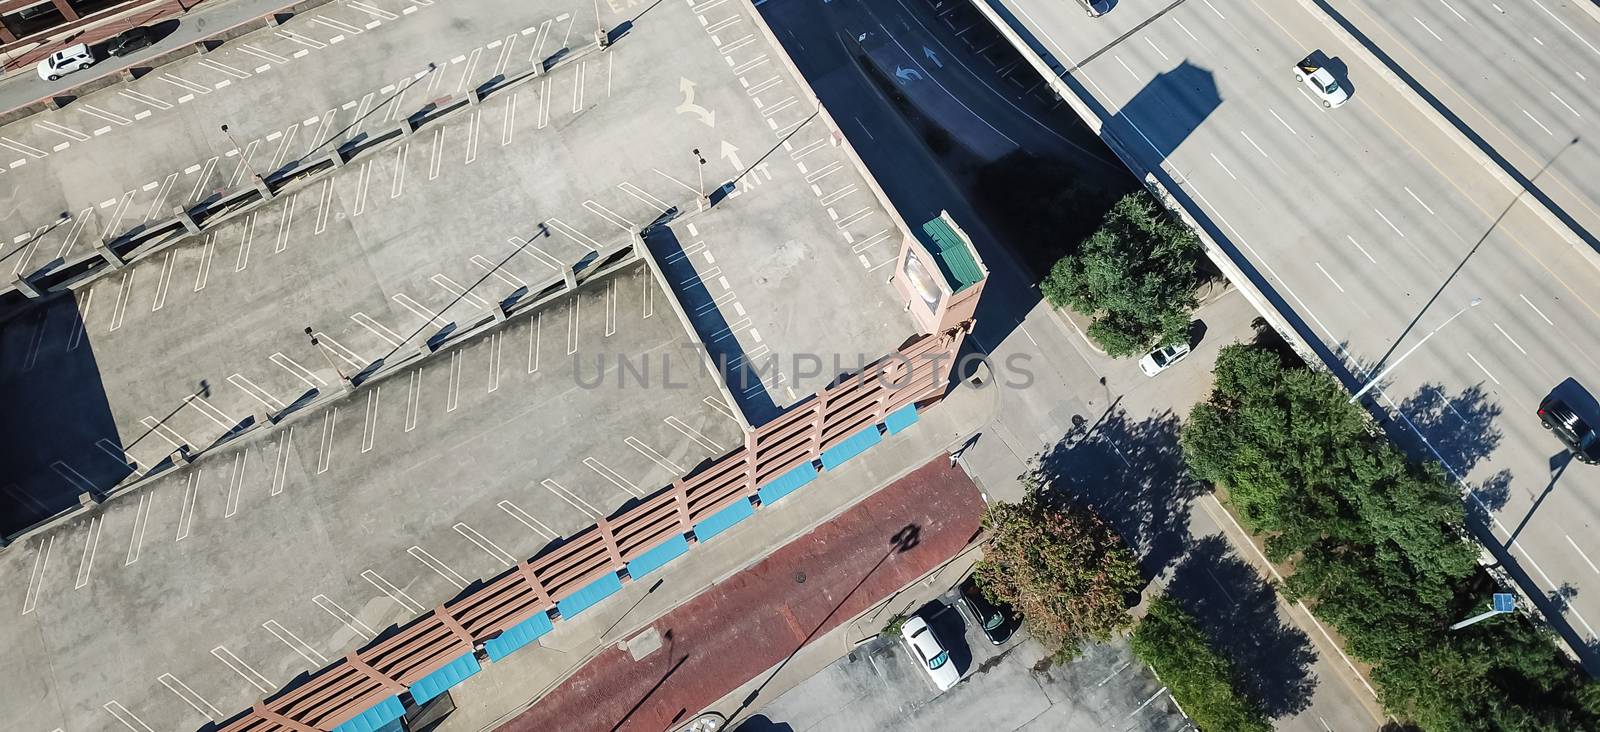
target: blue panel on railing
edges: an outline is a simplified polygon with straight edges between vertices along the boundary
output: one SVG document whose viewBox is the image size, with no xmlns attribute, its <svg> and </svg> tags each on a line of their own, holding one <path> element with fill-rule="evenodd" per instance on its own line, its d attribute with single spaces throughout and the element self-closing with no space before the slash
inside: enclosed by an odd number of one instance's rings
<svg viewBox="0 0 1600 732">
<path fill-rule="evenodd" d="M 378 704 L 334 728 L 334 732 L 381 732 L 388 725 L 401 717 L 405 714 L 404 707 L 397 696 L 387 698 Z"/>
<path fill-rule="evenodd" d="M 797 489 L 807 484 L 816 478 L 818 474 L 813 464 L 808 461 L 797 466 L 774 479 L 759 489 L 758 493 L 763 505 L 770 505 Z"/>
<path fill-rule="evenodd" d="M 636 580 L 662 567 L 667 563 L 688 551 L 690 545 L 681 534 L 670 538 L 631 561 L 627 565 L 630 576 Z"/>
<path fill-rule="evenodd" d="M 871 425 L 849 437 L 822 453 L 821 458 L 824 468 L 830 470 L 859 455 L 871 447 L 878 444 L 882 441 L 882 436 L 876 425 Z"/>
<path fill-rule="evenodd" d="M 916 423 L 918 419 L 918 415 L 915 404 L 909 404 L 891 413 L 884 420 L 889 434 L 896 434 Z"/>
<path fill-rule="evenodd" d="M 410 686 L 410 691 L 416 704 L 423 704 L 482 670 L 474 654 L 469 652 L 424 677 Z"/>
<path fill-rule="evenodd" d="M 621 589 L 621 581 L 614 572 L 603 576 L 557 603 L 557 607 L 563 618 L 569 619 L 573 617 Z"/>
<path fill-rule="evenodd" d="M 753 515 L 753 508 L 747 499 L 741 498 L 729 506 L 703 520 L 694 526 L 694 533 L 699 541 L 706 541 L 719 534 L 741 521 Z"/>
<path fill-rule="evenodd" d="M 532 642 L 552 630 L 553 625 L 547 613 L 542 611 L 502 632 L 498 637 L 485 641 L 485 649 L 491 661 L 499 661 L 514 651 Z"/>
</svg>

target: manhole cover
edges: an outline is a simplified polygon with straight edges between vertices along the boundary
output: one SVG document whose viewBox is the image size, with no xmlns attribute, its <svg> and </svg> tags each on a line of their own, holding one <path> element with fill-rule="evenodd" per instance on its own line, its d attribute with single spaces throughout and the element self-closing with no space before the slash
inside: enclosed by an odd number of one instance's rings
<svg viewBox="0 0 1600 732">
<path fill-rule="evenodd" d="M 803 572 L 796 572 L 794 575 L 794 579 L 797 584 L 803 584 L 806 580 L 806 574 Z"/>
</svg>

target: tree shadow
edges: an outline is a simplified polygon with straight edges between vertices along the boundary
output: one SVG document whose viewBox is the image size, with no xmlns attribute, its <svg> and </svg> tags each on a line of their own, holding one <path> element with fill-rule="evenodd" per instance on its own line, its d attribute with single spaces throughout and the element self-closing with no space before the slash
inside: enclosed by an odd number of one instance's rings
<svg viewBox="0 0 1600 732">
<path fill-rule="evenodd" d="M 1443 384 L 1429 382 L 1399 404 L 1399 408 L 1409 419 L 1414 432 L 1412 442 L 1418 434 L 1429 443 L 1440 458 L 1462 475 L 1466 474 L 1497 447 L 1503 435 L 1494 422 L 1504 413 L 1500 404 L 1489 401 L 1482 383 L 1471 386 L 1452 396 Z"/>
<path fill-rule="evenodd" d="M 1184 553 L 1189 542 L 1188 525 L 1192 502 L 1205 491 L 1204 486 L 1187 477 L 1178 440 L 1181 422 L 1170 410 L 1135 422 L 1115 402 L 1093 422 L 1080 418 L 1064 437 L 1035 458 L 1034 476 L 1046 494 L 1092 508 L 1110 523 L 1134 553 L 1146 577 L 1159 576 Z"/>
<path fill-rule="evenodd" d="M 1307 636 L 1279 615 L 1276 591 L 1252 566 L 1238 558 L 1222 535 L 1215 534 L 1197 540 L 1174 571 L 1165 591 L 1197 620 L 1217 651 L 1232 662 L 1243 692 L 1259 703 L 1268 715 L 1277 719 L 1307 710 L 1317 681 L 1310 668 L 1317 658 Z"/>
</svg>

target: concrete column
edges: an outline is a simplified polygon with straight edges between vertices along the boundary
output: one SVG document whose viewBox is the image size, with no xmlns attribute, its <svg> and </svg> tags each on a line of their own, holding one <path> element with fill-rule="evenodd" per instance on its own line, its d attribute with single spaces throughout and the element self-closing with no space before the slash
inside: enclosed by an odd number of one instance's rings
<svg viewBox="0 0 1600 732">
<path fill-rule="evenodd" d="M 108 265 L 116 269 L 126 266 L 126 262 L 111 248 L 109 241 L 101 239 L 96 241 L 95 247 L 99 255 L 106 261 Z"/>
<path fill-rule="evenodd" d="M 465 93 L 469 106 L 477 106 L 481 104 L 482 98 L 477 88 L 467 89 Z"/>
<path fill-rule="evenodd" d="M 80 507 L 87 507 L 100 504 L 103 499 L 93 491 L 84 491 L 79 494 Z"/>
<path fill-rule="evenodd" d="M 193 235 L 201 233 L 201 228 L 194 219 L 187 209 L 181 206 L 175 206 L 173 209 L 173 214 L 183 225 L 187 233 Z"/>
<path fill-rule="evenodd" d="M 257 174 L 252 174 L 252 182 L 255 188 L 260 195 L 263 201 L 270 201 L 275 195 L 274 191 L 261 175 Z"/>
<path fill-rule="evenodd" d="M 329 153 L 329 158 L 332 162 L 335 168 L 340 168 L 344 166 L 346 162 L 342 153 L 337 147 Z"/>
<path fill-rule="evenodd" d="M 505 307 L 504 302 L 498 302 L 493 305 L 492 310 L 492 314 L 495 322 L 502 323 L 506 321 L 508 317 Z"/>
<path fill-rule="evenodd" d="M 412 123 L 409 114 L 407 117 L 403 119 L 398 123 L 398 127 L 401 133 L 402 138 L 409 138 L 413 136 L 415 132 L 415 128 Z"/>
<path fill-rule="evenodd" d="M 563 269 L 563 279 L 565 287 L 569 291 L 575 290 L 577 286 L 576 274 L 570 266 Z"/>
<path fill-rule="evenodd" d="M 211 50 L 206 41 L 200 41 L 193 44 L 198 54 L 203 55 L 208 54 Z"/>
<path fill-rule="evenodd" d="M 41 297 L 43 293 L 24 276 L 18 278 L 14 283 L 18 291 L 29 299 L 37 299 Z"/>
</svg>

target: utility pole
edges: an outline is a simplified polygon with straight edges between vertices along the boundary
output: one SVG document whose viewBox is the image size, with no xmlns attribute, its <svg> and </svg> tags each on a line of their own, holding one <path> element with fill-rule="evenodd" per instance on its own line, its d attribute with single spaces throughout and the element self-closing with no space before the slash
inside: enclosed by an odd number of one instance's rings
<svg viewBox="0 0 1600 732">
<path fill-rule="evenodd" d="M 697 168 L 698 180 L 699 203 L 703 203 L 706 198 L 706 194 L 704 188 L 704 175 L 703 171 L 707 161 L 703 156 L 698 148 L 691 149 L 698 162 Z"/>
</svg>

